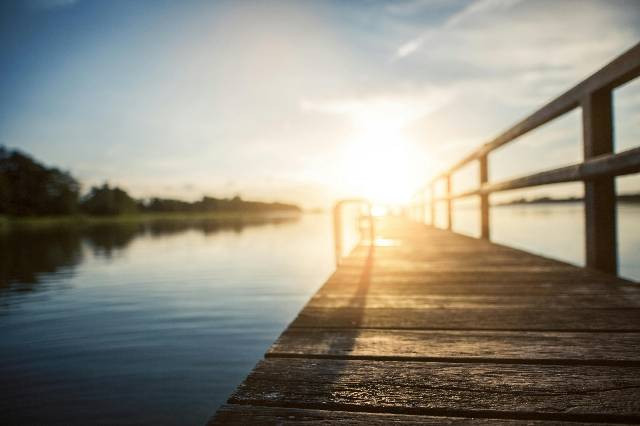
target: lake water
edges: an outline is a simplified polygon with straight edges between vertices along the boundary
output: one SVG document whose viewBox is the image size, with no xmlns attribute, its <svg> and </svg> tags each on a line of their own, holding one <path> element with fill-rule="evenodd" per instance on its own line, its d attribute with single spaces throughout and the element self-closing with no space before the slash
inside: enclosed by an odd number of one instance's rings
<svg viewBox="0 0 640 426">
<path fill-rule="evenodd" d="M 0 393 L 0 424 L 165 424 L 200 425 L 222 404 L 333 269 L 333 247 L 329 215 L 308 215 L 299 219 L 223 224 L 208 221 L 170 222 L 25 229 L 0 235 Z M 496 207 L 491 211 L 494 239 L 577 263 L 582 260 L 582 208 L 578 205 Z M 622 274 L 640 279 L 640 206 L 621 206 L 620 214 Z M 458 230 L 473 233 L 477 213 L 463 209 L 454 216 Z"/>
<path fill-rule="evenodd" d="M 23 422 L 34 424 L 151 424 L 202 425 L 243 378 L 334 268 L 329 217 L 322 214 L 284 222 L 222 225 L 210 222 L 99 226 L 53 230 L 39 229 L 13 233 L 0 239 L 2 289 L 0 295 L 0 418 L 0 424 Z"/>
<path fill-rule="evenodd" d="M 584 208 L 582 202 L 561 204 L 540 204 L 497 206 L 491 208 L 490 217 L 491 237 L 493 241 L 578 265 L 584 266 L 585 260 Z M 618 240 L 619 272 L 621 276 L 635 280 L 640 280 L 640 204 L 618 203 Z M 479 236 L 479 215 L 475 208 L 465 208 L 454 209 L 454 230 L 473 236 Z"/>
</svg>

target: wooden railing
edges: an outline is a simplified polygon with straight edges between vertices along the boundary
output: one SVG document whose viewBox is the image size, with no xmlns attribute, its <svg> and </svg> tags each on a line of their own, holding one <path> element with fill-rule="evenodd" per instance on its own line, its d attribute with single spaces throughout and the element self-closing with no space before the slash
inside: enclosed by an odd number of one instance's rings
<svg viewBox="0 0 640 426">
<path fill-rule="evenodd" d="M 584 193 L 586 236 L 586 266 L 612 273 L 617 273 L 617 242 L 615 177 L 640 172 L 640 147 L 614 154 L 612 90 L 640 76 L 640 42 L 595 73 L 498 136 L 477 149 L 434 178 L 416 193 L 413 205 L 424 220 L 427 203 L 431 210 L 431 225 L 435 224 L 436 202 L 445 201 L 447 205 L 447 229 L 452 229 L 452 200 L 472 196 L 480 196 L 480 238 L 490 239 L 489 194 L 496 192 L 559 183 L 580 181 L 584 183 Z M 489 154 L 498 148 L 580 106 L 582 110 L 583 144 L 584 162 L 504 181 L 489 183 L 488 178 Z M 451 192 L 451 178 L 455 172 L 473 161 L 479 161 L 479 185 L 477 189 L 456 194 Z M 437 197 L 434 188 L 440 180 L 445 180 L 445 196 Z M 427 190 L 431 196 L 428 203 L 425 197 Z"/>
</svg>

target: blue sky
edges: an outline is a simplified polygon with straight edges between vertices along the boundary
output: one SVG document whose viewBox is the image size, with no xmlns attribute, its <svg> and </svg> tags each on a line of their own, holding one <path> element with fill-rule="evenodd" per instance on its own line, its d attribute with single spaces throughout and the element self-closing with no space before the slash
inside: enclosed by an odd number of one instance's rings
<svg viewBox="0 0 640 426">
<path fill-rule="evenodd" d="M 640 40 L 640 1 L 419 0 L 342 2 L 254 1 L 162 1 L 27 0 L 0 4 L 0 144 L 24 150 L 50 164 L 61 166 L 80 178 L 85 188 L 106 181 L 122 185 L 137 197 L 155 195 L 195 199 L 205 194 L 298 202 L 307 206 L 326 205 L 337 197 L 361 195 L 403 201 L 429 177 L 591 73 Z M 491 179 L 500 179 L 581 160 L 580 117 L 576 111 L 491 156 Z M 634 82 L 616 92 L 616 149 L 635 147 L 640 139 L 640 83 Z M 625 178 L 619 186 L 624 190 L 640 190 L 637 178 Z M 475 171 L 463 171 L 455 182 L 461 188 Z M 572 193 L 577 185 L 539 190 Z"/>
</svg>

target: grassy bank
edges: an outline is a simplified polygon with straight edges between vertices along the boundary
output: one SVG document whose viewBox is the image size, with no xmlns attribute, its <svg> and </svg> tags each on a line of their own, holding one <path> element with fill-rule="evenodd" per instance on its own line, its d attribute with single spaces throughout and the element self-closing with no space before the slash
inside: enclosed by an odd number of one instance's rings
<svg viewBox="0 0 640 426">
<path fill-rule="evenodd" d="M 13 227 L 39 227 L 62 226 L 76 226 L 100 224 L 135 223 L 143 223 L 157 221 L 181 221 L 208 220 L 222 222 L 250 222 L 286 218 L 297 218 L 301 213 L 285 211 L 277 212 L 246 212 L 228 211 L 226 212 L 213 212 L 191 213 L 180 212 L 174 213 L 142 213 L 126 215 L 106 216 L 74 215 L 36 217 L 16 217 L 0 216 L 0 231 L 5 231 Z"/>
</svg>

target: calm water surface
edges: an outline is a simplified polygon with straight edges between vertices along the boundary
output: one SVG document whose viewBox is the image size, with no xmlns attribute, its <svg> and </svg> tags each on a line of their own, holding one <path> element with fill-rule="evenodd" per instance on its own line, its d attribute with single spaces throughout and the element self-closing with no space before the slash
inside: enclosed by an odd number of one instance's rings
<svg viewBox="0 0 640 426">
<path fill-rule="evenodd" d="M 584 211 L 582 202 L 561 204 L 540 204 L 501 206 L 492 207 L 490 216 L 491 224 L 491 236 L 493 241 L 578 265 L 584 265 L 585 260 Z M 618 203 L 618 246 L 620 275 L 636 281 L 640 280 L 640 204 Z M 474 236 L 479 236 L 479 215 L 474 208 L 461 208 L 454 211 L 454 230 Z"/>
<path fill-rule="evenodd" d="M 27 230 L 0 237 L 0 283 L 0 374 L 1 380 L 0 423 L 119 424 L 144 423 L 202 425 L 243 378 L 334 268 L 329 218 L 323 214 L 286 222 L 225 226 L 208 222 L 97 226 L 81 229 Z"/>
<path fill-rule="evenodd" d="M 322 214 L 294 220 L 247 224 L 221 224 L 207 221 L 28 229 L 0 235 L 0 392 L 0 424 L 202 424 L 244 377 L 333 269 L 330 218 Z M 494 240 L 576 263 L 582 262 L 582 208 L 577 205 L 562 205 L 498 207 L 491 211 Z M 640 279 L 640 206 L 620 206 L 622 274 Z M 462 209 L 454 215 L 456 230 L 475 233 L 477 213 Z"/>
</svg>

